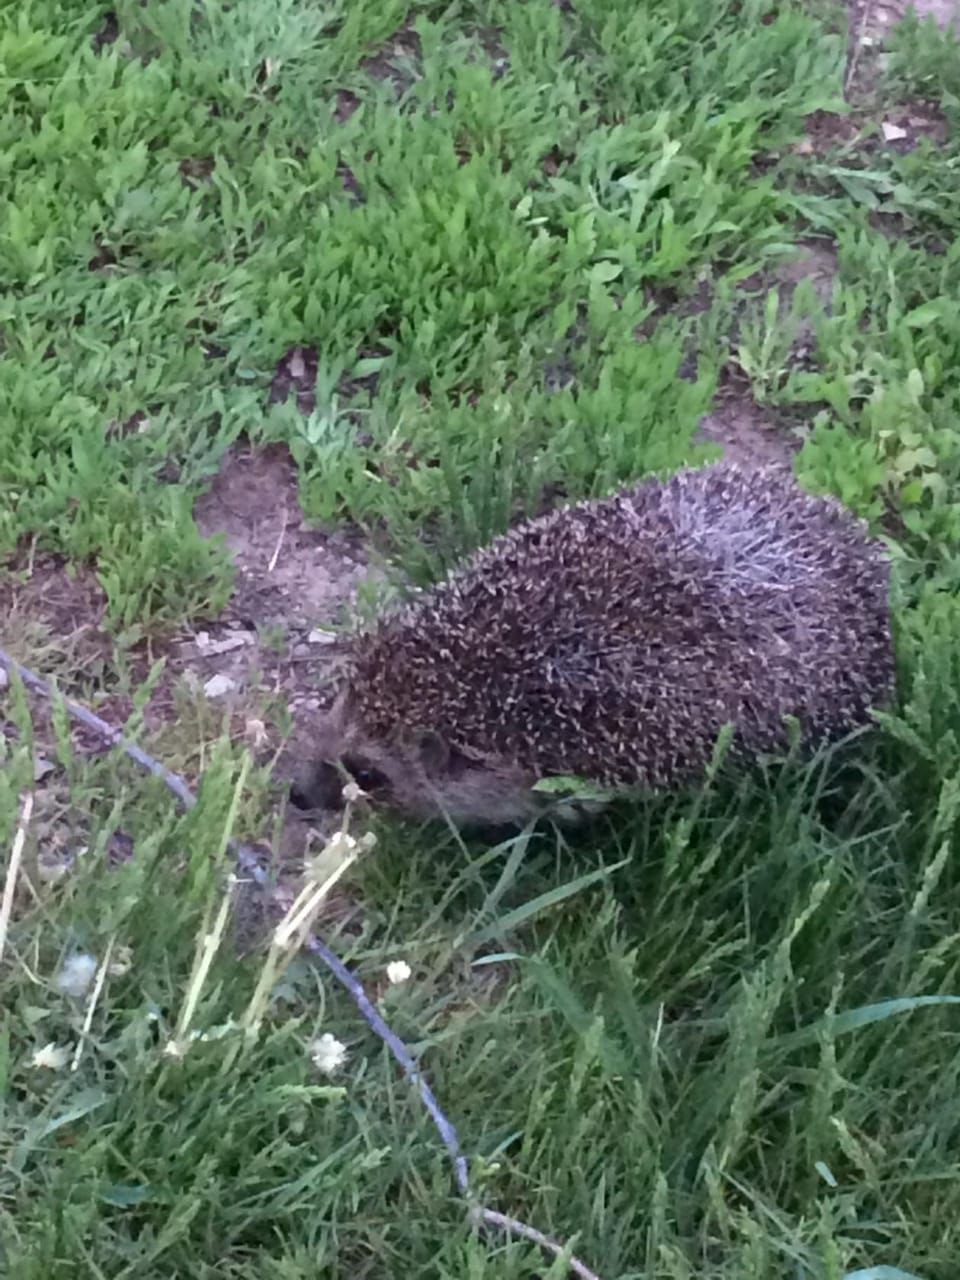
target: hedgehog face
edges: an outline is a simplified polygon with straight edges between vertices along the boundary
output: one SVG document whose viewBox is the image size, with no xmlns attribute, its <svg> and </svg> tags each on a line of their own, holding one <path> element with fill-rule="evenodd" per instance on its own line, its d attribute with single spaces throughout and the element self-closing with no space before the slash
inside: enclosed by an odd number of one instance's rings
<svg viewBox="0 0 960 1280">
<path fill-rule="evenodd" d="M 493 827 L 521 825 L 546 813 L 551 804 L 531 789 L 537 778 L 503 760 L 472 757 L 455 748 L 433 730 L 400 731 L 392 742 L 372 740 L 350 713 L 345 697 L 336 705 L 318 735 L 316 760 L 309 776 L 292 789 L 291 797 L 299 807 L 310 809 L 339 809 L 342 804 L 342 790 L 351 779 L 377 804 L 420 818 L 447 818 L 458 825 Z"/>
</svg>

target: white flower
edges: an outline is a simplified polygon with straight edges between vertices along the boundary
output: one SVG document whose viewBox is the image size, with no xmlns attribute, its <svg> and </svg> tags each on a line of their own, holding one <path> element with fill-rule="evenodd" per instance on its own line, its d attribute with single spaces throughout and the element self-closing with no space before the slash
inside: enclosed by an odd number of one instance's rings
<svg viewBox="0 0 960 1280">
<path fill-rule="evenodd" d="M 345 1064 L 347 1055 L 346 1046 L 330 1033 L 325 1033 L 310 1044 L 310 1055 L 315 1066 L 322 1074 L 331 1075 Z"/>
<path fill-rule="evenodd" d="M 52 1042 L 50 1042 L 35 1052 L 32 1058 L 31 1065 L 36 1068 L 44 1068 L 56 1071 L 63 1070 L 71 1056 L 71 1050 L 65 1046 L 60 1046 Z"/>
<path fill-rule="evenodd" d="M 132 949 L 128 946 L 118 946 L 114 951 L 112 960 L 109 966 L 108 971 L 111 976 L 123 976 L 130 970 L 132 963 Z"/>
<path fill-rule="evenodd" d="M 88 990 L 96 974 L 98 963 L 95 957 L 89 954 L 77 952 L 66 959 L 56 979 L 56 986 L 63 994 L 77 998 L 82 997 Z"/>
<path fill-rule="evenodd" d="M 389 962 L 386 968 L 386 972 L 388 980 L 391 984 L 399 984 L 407 981 L 411 976 L 411 970 L 409 965 L 403 960 Z"/>
</svg>

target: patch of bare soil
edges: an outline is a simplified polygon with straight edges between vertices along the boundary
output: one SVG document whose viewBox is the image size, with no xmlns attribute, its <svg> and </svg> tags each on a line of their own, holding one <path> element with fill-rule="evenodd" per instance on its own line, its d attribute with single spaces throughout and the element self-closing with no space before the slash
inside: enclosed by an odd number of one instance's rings
<svg viewBox="0 0 960 1280">
<path fill-rule="evenodd" d="M 797 154 L 821 156 L 845 150 L 873 151 L 886 147 L 902 152 L 912 150 L 923 139 L 944 143 L 950 127 L 938 103 L 922 99 L 878 109 L 875 97 L 882 50 L 892 29 L 912 10 L 922 19 L 930 18 L 943 29 L 952 28 L 960 35 L 960 0 L 848 0 L 849 53 L 844 89 L 850 108 L 845 114 L 817 111 L 806 118 L 806 137 L 793 148 Z M 699 438 L 721 446 L 726 456 L 744 465 L 788 460 L 799 446 L 799 438 L 754 401 L 745 382 L 730 369 L 713 409 L 700 423 Z M 775 273 L 743 281 L 743 292 L 765 292 L 776 286 L 787 307 L 800 281 L 809 281 L 822 306 L 829 307 L 838 267 L 835 248 L 822 242 L 801 245 L 796 257 Z M 812 326 L 802 323 L 789 358 L 795 363 L 809 359 L 813 338 Z"/>
<path fill-rule="evenodd" d="M 214 736 L 226 710 L 232 735 L 247 742 L 257 759 L 266 762 L 279 753 L 277 776 L 296 776 L 299 761 L 309 756 L 311 734 L 332 692 L 332 679 L 341 650 L 334 628 L 368 570 L 360 537 L 341 531 L 331 533 L 309 527 L 299 506 L 296 468 L 284 447 L 253 448 L 242 444 L 230 451 L 211 487 L 196 505 L 197 524 L 205 536 L 223 536 L 237 568 L 234 594 L 223 616 L 194 631 L 152 639 L 125 653 L 123 666 L 133 685 L 145 678 L 154 659 L 164 657 L 167 666 L 145 712 L 145 725 L 161 756 L 168 741 L 179 755 L 185 748 L 177 729 L 189 688 L 203 692 L 213 709 L 211 728 Z M 63 675 L 65 691 L 78 696 L 77 679 L 97 689 L 96 712 L 113 727 L 121 728 L 133 708 L 129 695 L 118 693 L 116 643 L 104 625 L 106 600 L 93 571 L 70 569 L 56 557 L 23 555 L 0 580 L 0 633 L 3 645 L 24 658 L 44 677 Z M 310 830 L 291 813 L 279 849 L 283 861 L 303 852 Z M 40 758 L 55 757 L 53 739 L 42 708 L 38 708 L 37 749 Z M 77 750 L 98 753 L 107 745 L 90 730 L 79 728 L 75 735 Z M 42 792 L 59 786 L 56 769 L 37 781 Z M 288 714 L 293 721 L 290 734 L 283 723 Z"/>
<path fill-rule="evenodd" d="M 195 515 L 198 527 L 205 537 L 223 536 L 237 568 L 237 581 L 229 611 L 241 626 L 280 626 L 302 630 L 331 624 L 367 570 L 359 537 L 340 531 L 332 533 L 309 527 L 299 507 L 296 466 L 283 446 L 256 448 L 240 445 L 227 455 L 209 491 L 196 503 Z"/>
<path fill-rule="evenodd" d="M 422 49 L 419 34 L 409 25 L 403 25 L 380 48 L 361 63 L 362 70 L 377 80 L 391 83 L 398 97 L 406 93 L 419 76 L 422 62 Z"/>
<path fill-rule="evenodd" d="M 849 114 L 843 115 L 820 111 L 807 117 L 805 137 L 792 146 L 793 153 L 800 156 L 826 157 L 839 154 L 846 155 L 857 152 L 868 154 L 887 148 L 903 153 L 913 150 L 926 138 L 936 143 L 944 143 L 949 135 L 949 124 L 940 106 L 923 98 L 911 102 L 895 104 L 882 113 L 878 121 L 875 108 L 865 108 L 855 105 Z"/>
<path fill-rule="evenodd" d="M 807 117 L 804 138 L 791 149 L 798 155 L 825 156 L 838 152 L 889 147 L 901 152 L 912 150 L 924 137 L 939 143 L 946 139 L 948 129 L 946 118 L 938 104 L 923 100 L 892 105 L 887 112 L 877 101 L 884 49 L 892 30 L 912 9 L 920 19 L 931 19 L 943 29 L 951 28 L 960 36 L 960 0 L 847 0 L 848 40 L 844 92 L 849 108 L 845 113 L 818 111 Z"/>
<path fill-rule="evenodd" d="M 725 459 L 744 467 L 787 463 L 796 451 L 799 443 L 787 433 L 770 412 L 757 405 L 747 392 L 738 393 L 731 389 L 719 394 L 711 412 L 701 419 L 698 432 L 701 441 L 721 446 Z"/>
<path fill-rule="evenodd" d="M 851 29 L 869 37 L 882 38 L 912 10 L 920 20 L 930 19 L 942 29 L 955 28 L 960 34 L 960 0 L 855 0 L 851 6 Z"/>
<path fill-rule="evenodd" d="M 912 10 L 920 20 L 930 19 L 943 30 L 951 29 L 960 35 L 960 0 L 848 0 L 849 33 L 847 69 L 845 80 L 845 94 L 849 100 L 861 96 L 874 85 L 879 64 L 879 55 L 891 31 Z"/>
<path fill-rule="evenodd" d="M 509 54 L 503 42 L 503 29 L 496 26 L 478 26 L 465 28 L 476 41 L 488 62 L 494 79 L 500 79 L 509 68 Z"/>
<path fill-rule="evenodd" d="M 108 11 L 103 14 L 101 25 L 91 38 L 91 44 L 94 52 L 98 53 L 116 42 L 119 37 L 120 30 L 117 14 L 113 11 Z"/>
<path fill-rule="evenodd" d="M 35 555 L 31 550 L 15 557 L 0 577 L 0 629 L 6 644 L 41 652 L 48 658 L 51 671 L 84 669 L 95 675 L 110 656 L 112 647 L 101 627 L 106 609 L 106 597 L 93 572 L 82 567 L 67 567 L 63 558 L 43 553 Z"/>
<path fill-rule="evenodd" d="M 776 411 L 758 405 L 751 393 L 750 385 L 734 358 L 722 374 L 720 389 L 711 412 L 700 421 L 698 432 L 699 440 L 721 446 L 724 457 L 743 466 L 789 463 L 802 442 L 793 425 L 786 423 Z M 838 268 L 837 256 L 834 246 L 821 240 L 800 244 L 795 255 L 776 269 L 748 278 L 741 285 L 746 315 L 749 295 L 761 298 L 774 288 L 778 290 L 782 315 L 788 313 L 795 292 L 802 282 L 808 282 L 821 306 L 826 309 L 830 306 Z M 808 363 L 813 355 L 815 337 L 812 322 L 802 319 L 797 326 L 788 360 L 793 368 Z M 732 342 L 736 343 L 740 320 L 735 322 Z"/>
<path fill-rule="evenodd" d="M 280 775 L 297 773 L 297 761 L 309 752 L 311 729 L 331 698 L 333 677 L 342 648 L 333 629 L 369 571 L 361 539 L 350 532 L 317 530 L 308 525 L 299 507 L 296 468 L 285 448 L 239 446 L 228 454 L 210 490 L 198 501 L 194 515 L 204 536 L 223 535 L 236 567 L 235 591 L 224 617 L 178 643 L 178 663 L 212 697 L 231 698 L 239 709 L 258 693 L 281 700 L 293 718 L 293 730 L 279 767 Z M 267 726 L 265 744 L 274 745 L 273 735 Z"/>
<path fill-rule="evenodd" d="M 819 112 L 807 118 L 805 137 L 791 148 L 796 155 L 825 157 L 839 153 L 869 155 L 883 149 L 890 149 L 903 154 L 913 150 L 925 139 L 941 145 L 949 137 L 949 122 L 938 104 L 922 98 L 913 101 L 891 105 L 877 120 L 877 110 L 855 107 L 848 116 Z"/>
<path fill-rule="evenodd" d="M 860 135 L 860 123 L 852 116 L 821 110 L 812 113 L 805 118 L 805 137 L 792 148 L 797 155 L 824 155 L 838 148 L 855 142 Z"/>
<path fill-rule="evenodd" d="M 298 409 L 306 416 L 314 410 L 316 402 L 315 388 L 319 364 L 319 358 L 315 347 L 295 346 L 289 349 L 279 361 L 270 388 L 269 403 L 284 403 L 292 394 L 296 396 Z"/>
<path fill-rule="evenodd" d="M 795 256 L 778 269 L 776 277 L 782 295 L 788 298 L 802 281 L 809 281 L 821 304 L 825 306 L 831 302 L 834 281 L 837 275 L 838 265 L 837 252 L 832 244 L 810 241 L 800 245 Z"/>
</svg>

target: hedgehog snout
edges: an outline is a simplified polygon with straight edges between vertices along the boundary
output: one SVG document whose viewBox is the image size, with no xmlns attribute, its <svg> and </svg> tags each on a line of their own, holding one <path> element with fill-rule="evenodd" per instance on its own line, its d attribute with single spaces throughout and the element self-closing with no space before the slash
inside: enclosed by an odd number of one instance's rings
<svg viewBox="0 0 960 1280">
<path fill-rule="evenodd" d="M 291 784 L 289 794 L 290 802 L 297 808 L 305 811 L 322 810 L 334 810 L 342 807 L 342 793 L 346 780 L 336 764 L 326 761 L 320 761 Z"/>
<path fill-rule="evenodd" d="M 351 780 L 367 795 L 381 797 L 390 790 L 390 782 L 387 775 L 365 760 L 350 754 L 346 754 L 338 759 L 319 759 L 308 774 L 293 784 L 290 791 L 290 799 L 295 806 L 302 809 L 316 809 L 339 810 L 344 805 L 343 789 Z"/>
</svg>

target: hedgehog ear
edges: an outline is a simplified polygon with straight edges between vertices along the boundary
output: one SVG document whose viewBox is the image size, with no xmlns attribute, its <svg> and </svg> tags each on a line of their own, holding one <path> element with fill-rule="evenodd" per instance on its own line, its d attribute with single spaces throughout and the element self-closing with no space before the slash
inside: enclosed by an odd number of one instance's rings
<svg viewBox="0 0 960 1280">
<path fill-rule="evenodd" d="M 427 773 L 436 775 L 444 771 L 450 761 L 450 747 L 444 738 L 434 730 L 422 730 L 417 734 L 414 745 L 419 762 Z"/>
</svg>

